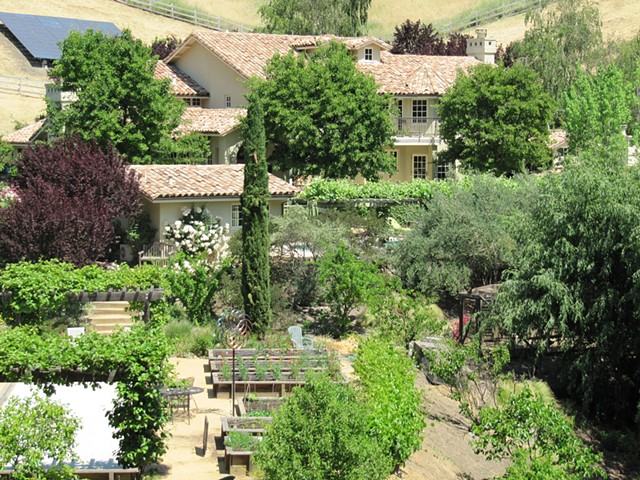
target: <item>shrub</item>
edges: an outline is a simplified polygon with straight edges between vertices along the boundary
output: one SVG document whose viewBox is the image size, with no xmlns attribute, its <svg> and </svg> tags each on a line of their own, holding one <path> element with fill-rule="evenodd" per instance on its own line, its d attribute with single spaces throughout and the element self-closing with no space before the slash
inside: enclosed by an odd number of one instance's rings
<svg viewBox="0 0 640 480">
<path fill-rule="evenodd" d="M 220 225 L 220 220 L 211 218 L 207 207 L 193 206 L 182 208 L 182 218 L 165 227 L 164 236 L 168 239 L 174 241 L 177 246 L 185 255 L 194 256 L 205 254 L 214 261 L 223 258 L 227 255 L 227 242 L 225 236 L 228 230 L 228 226 L 224 227 Z"/>
<path fill-rule="evenodd" d="M 382 283 L 376 267 L 368 263 L 358 260 L 354 254 L 350 252 L 345 244 L 340 244 L 336 250 L 323 256 L 318 263 L 319 279 L 325 290 L 324 297 L 331 307 L 338 321 L 337 331 L 335 333 L 339 336 L 347 332 L 349 322 L 349 314 L 351 310 L 361 305 L 366 305 L 375 298 Z"/>
<path fill-rule="evenodd" d="M 367 409 L 369 430 L 376 441 L 390 459 L 396 468 L 404 464 L 411 454 L 421 447 L 421 433 L 425 425 L 425 414 L 422 410 L 422 396 L 415 386 L 416 370 L 408 356 L 381 338 L 370 338 L 360 342 L 354 368 L 359 378 Z"/>
<path fill-rule="evenodd" d="M 106 259 L 110 254 L 110 247 L 118 241 L 114 220 L 121 217 L 133 217 L 138 214 L 141 208 L 138 184 L 132 172 L 128 171 L 123 161 L 113 148 L 100 149 L 95 142 L 87 143 L 75 136 L 24 150 L 16 165 L 19 173 L 14 182 L 19 199 L 0 211 L 0 251 L 8 261 L 32 260 L 57 258 L 80 266 Z"/>
<path fill-rule="evenodd" d="M 386 479 L 391 469 L 389 460 L 375 437 L 369 434 L 367 423 L 368 415 L 365 407 L 357 401 L 355 393 L 350 385 L 334 383 L 324 376 L 308 374 L 306 386 L 294 389 L 294 394 L 274 415 L 274 422 L 267 426 L 267 432 L 254 455 L 255 463 L 264 471 L 264 480 L 298 480 L 303 478 L 310 480 L 379 480 Z"/>
</svg>

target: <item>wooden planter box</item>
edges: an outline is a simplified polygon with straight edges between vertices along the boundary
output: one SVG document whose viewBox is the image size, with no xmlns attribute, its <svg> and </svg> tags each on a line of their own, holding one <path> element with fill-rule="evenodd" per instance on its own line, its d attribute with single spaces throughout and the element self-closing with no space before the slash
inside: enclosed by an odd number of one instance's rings
<svg viewBox="0 0 640 480">
<path fill-rule="evenodd" d="M 261 436 L 264 434 L 265 426 L 273 421 L 273 417 L 221 417 L 221 430 L 223 439 L 231 430 L 244 432 L 253 435 Z"/>
<path fill-rule="evenodd" d="M 237 411 L 239 416 L 245 416 L 250 413 L 256 411 L 265 411 L 272 412 L 280 408 L 284 403 L 285 399 L 281 397 L 265 397 L 261 398 L 255 399 L 242 398 L 240 402 L 237 405 Z"/>
<path fill-rule="evenodd" d="M 264 350 L 252 349 L 240 349 L 236 350 L 236 357 L 250 358 L 256 356 L 263 359 L 268 355 L 269 357 L 292 358 L 298 358 L 303 355 L 312 354 L 310 355 L 326 354 L 326 349 L 311 349 L 307 350 L 287 349 L 268 349 Z M 208 349 L 208 356 L 209 360 L 218 360 L 224 358 L 231 360 L 234 352 L 230 349 Z"/>
<path fill-rule="evenodd" d="M 226 471 L 230 473 L 231 475 L 240 476 L 250 475 L 253 469 L 252 460 L 253 451 L 234 451 L 230 446 L 225 446 L 225 453 L 224 460 Z"/>
<path fill-rule="evenodd" d="M 296 367 L 307 369 L 327 369 L 330 363 L 330 359 L 325 355 L 314 355 L 302 359 L 302 357 L 272 357 L 268 358 L 260 357 L 257 361 L 252 357 L 243 357 L 240 362 L 236 357 L 236 372 L 238 369 L 238 365 L 243 363 L 250 372 L 255 372 L 258 367 L 266 367 L 267 371 L 271 371 L 273 365 L 279 365 L 283 372 L 291 370 Z M 224 366 L 232 367 L 232 360 L 225 358 L 218 359 L 209 359 L 210 372 L 220 372 Z"/>
<path fill-rule="evenodd" d="M 299 379 L 287 378 L 283 375 L 283 379 L 279 380 L 265 378 L 265 380 L 257 380 L 254 375 L 250 375 L 250 379 L 241 380 L 236 372 L 236 394 L 241 393 L 247 393 L 266 394 L 282 396 L 292 391 L 294 387 L 306 384 L 304 378 Z M 223 379 L 221 373 L 211 373 L 214 398 L 231 398 L 232 381 Z"/>
</svg>

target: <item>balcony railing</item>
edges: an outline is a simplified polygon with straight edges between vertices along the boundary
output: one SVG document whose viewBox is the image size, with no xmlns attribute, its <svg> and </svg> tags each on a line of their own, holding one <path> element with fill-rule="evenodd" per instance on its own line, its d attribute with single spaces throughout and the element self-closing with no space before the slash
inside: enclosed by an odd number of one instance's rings
<svg viewBox="0 0 640 480">
<path fill-rule="evenodd" d="M 433 137 L 439 135 L 439 119 L 424 117 L 394 117 L 394 124 L 397 130 L 396 135 L 403 137 L 421 137 L 428 136 Z"/>
</svg>

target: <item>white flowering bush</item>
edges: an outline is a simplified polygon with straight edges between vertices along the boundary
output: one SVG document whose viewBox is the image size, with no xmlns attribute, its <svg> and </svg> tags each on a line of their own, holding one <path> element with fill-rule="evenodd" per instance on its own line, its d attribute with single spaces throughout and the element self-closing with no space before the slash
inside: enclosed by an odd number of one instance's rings
<svg viewBox="0 0 640 480">
<path fill-rule="evenodd" d="M 10 185 L 4 185 L 0 183 L 0 207 L 6 207 L 10 205 L 13 201 L 19 201 L 19 197 L 15 189 Z"/>
<path fill-rule="evenodd" d="M 219 218 L 212 218 L 207 208 L 194 206 L 182 208 L 182 218 L 165 227 L 164 235 L 168 240 L 173 240 L 179 249 L 188 256 L 206 255 L 212 261 L 220 261 L 228 256 L 227 235 L 229 230 L 228 225 L 222 226 Z"/>
</svg>

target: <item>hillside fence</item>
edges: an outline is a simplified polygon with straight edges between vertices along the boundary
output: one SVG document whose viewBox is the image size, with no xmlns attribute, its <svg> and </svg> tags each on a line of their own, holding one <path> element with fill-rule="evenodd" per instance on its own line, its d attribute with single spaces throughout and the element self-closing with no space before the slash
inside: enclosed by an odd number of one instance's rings
<svg viewBox="0 0 640 480">
<path fill-rule="evenodd" d="M 45 94 L 45 82 L 34 80 L 28 78 L 11 76 L 0 76 L 0 92 L 5 93 L 11 93 L 18 94 L 23 96 L 39 98 L 43 97 Z"/>
<path fill-rule="evenodd" d="M 195 8 L 188 8 L 181 5 L 175 5 L 173 2 L 164 0 L 115 0 L 117 2 L 169 18 L 186 22 L 194 25 L 221 31 L 228 31 L 249 32 L 253 30 L 250 27 L 224 19 L 219 16 L 210 15 L 198 10 Z"/>
<path fill-rule="evenodd" d="M 512 1 L 506 0 L 502 0 L 501 5 L 484 10 L 480 10 L 472 12 L 467 15 L 453 19 L 447 22 L 439 22 L 434 24 L 436 30 L 442 34 L 447 34 L 460 32 L 471 28 L 493 22 L 501 18 L 513 16 L 546 6 L 551 0 L 518 0 Z"/>
</svg>

